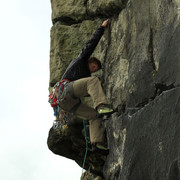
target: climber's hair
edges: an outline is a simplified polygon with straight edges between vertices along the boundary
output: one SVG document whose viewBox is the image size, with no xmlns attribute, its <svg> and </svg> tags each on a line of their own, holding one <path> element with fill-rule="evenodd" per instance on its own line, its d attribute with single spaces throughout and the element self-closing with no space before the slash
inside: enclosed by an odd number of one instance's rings
<svg viewBox="0 0 180 180">
<path fill-rule="evenodd" d="M 102 67 L 100 60 L 99 60 L 95 57 L 90 57 L 88 60 L 89 65 L 90 63 L 94 63 L 98 65 L 99 69 L 103 68 Z"/>
</svg>

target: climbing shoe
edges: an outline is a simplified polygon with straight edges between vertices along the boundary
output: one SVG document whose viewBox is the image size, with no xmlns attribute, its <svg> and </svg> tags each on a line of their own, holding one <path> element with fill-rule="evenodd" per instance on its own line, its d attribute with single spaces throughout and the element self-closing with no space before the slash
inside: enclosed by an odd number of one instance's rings
<svg viewBox="0 0 180 180">
<path fill-rule="evenodd" d="M 98 149 L 104 150 L 108 150 L 107 146 L 105 144 L 101 143 L 97 143 L 96 146 Z"/>
<path fill-rule="evenodd" d="M 91 152 L 92 150 L 92 152 L 101 150 L 106 151 L 110 150 L 108 149 L 106 144 L 102 143 L 98 143 L 90 145 L 92 146 Z"/>
<path fill-rule="evenodd" d="M 97 108 L 98 115 L 104 115 L 111 114 L 115 111 L 107 105 L 103 104 L 104 105 L 99 105 L 101 106 Z"/>
</svg>

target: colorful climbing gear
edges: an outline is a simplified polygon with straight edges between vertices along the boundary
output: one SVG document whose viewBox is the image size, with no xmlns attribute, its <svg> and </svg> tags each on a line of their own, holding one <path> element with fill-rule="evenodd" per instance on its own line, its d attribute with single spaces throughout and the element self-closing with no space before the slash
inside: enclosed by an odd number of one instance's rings
<svg viewBox="0 0 180 180">
<path fill-rule="evenodd" d="M 54 107 L 55 107 L 59 105 L 59 103 L 63 101 L 64 99 L 65 101 L 66 93 L 67 92 L 66 89 L 67 84 L 70 82 L 68 79 L 64 79 L 60 81 L 55 84 L 52 91 L 49 96 L 49 102 L 53 108 Z"/>
<path fill-rule="evenodd" d="M 54 109 L 54 115 L 56 116 L 56 120 L 54 120 L 53 124 L 53 128 L 56 129 L 67 129 L 70 121 L 72 119 L 73 113 L 70 113 L 65 111 L 58 106 L 57 105 Z"/>
</svg>

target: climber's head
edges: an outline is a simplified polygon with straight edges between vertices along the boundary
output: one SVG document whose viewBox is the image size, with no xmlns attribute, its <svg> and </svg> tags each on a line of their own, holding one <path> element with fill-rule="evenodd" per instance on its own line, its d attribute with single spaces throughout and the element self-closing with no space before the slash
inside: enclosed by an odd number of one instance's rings
<svg viewBox="0 0 180 180">
<path fill-rule="evenodd" d="M 89 69 L 91 73 L 98 71 L 100 68 L 101 70 L 101 63 L 98 59 L 94 57 L 91 57 L 88 59 Z"/>
</svg>

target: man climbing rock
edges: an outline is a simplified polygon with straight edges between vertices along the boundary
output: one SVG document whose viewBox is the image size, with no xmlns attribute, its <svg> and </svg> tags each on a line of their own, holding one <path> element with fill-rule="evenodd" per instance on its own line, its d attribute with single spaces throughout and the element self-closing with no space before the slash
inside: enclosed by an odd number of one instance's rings
<svg viewBox="0 0 180 180">
<path fill-rule="evenodd" d="M 90 140 L 92 145 L 100 149 L 104 149 L 104 143 L 105 139 L 104 134 L 104 128 L 101 123 L 101 118 L 99 118 L 101 115 L 113 113 L 113 109 L 109 108 L 105 95 L 101 86 L 101 83 L 97 77 L 91 77 L 91 73 L 98 71 L 101 67 L 101 63 L 98 59 L 94 57 L 90 57 L 96 47 L 104 32 L 104 31 L 108 24 L 108 20 L 105 20 L 102 24 L 96 31 L 91 38 L 86 44 L 77 58 L 72 61 L 69 65 L 61 79 L 60 84 L 58 95 L 59 105 L 64 111 L 71 112 L 84 118 L 89 120 L 90 128 L 89 127 L 90 133 Z M 80 102 L 80 98 L 88 96 L 90 95 L 92 99 L 94 104 L 94 109 Z"/>
</svg>

